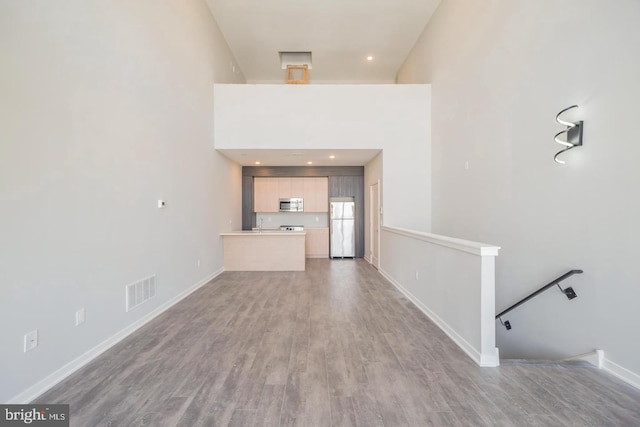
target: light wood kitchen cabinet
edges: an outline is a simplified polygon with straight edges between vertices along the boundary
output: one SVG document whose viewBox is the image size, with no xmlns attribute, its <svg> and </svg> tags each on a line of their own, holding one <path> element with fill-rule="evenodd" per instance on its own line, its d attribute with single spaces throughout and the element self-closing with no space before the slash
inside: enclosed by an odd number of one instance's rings
<svg viewBox="0 0 640 427">
<path fill-rule="evenodd" d="M 292 193 L 292 187 L 291 183 L 293 178 L 285 177 L 280 178 L 276 178 L 278 183 L 278 198 L 290 198 L 295 197 Z"/>
<path fill-rule="evenodd" d="M 266 177 L 254 177 L 254 212 L 279 212 L 279 185 L 278 178 Z"/>
<path fill-rule="evenodd" d="M 306 258 L 329 258 L 329 228 L 305 228 L 306 235 L 305 242 Z"/>
<path fill-rule="evenodd" d="M 293 177 L 292 179 L 291 177 L 291 196 L 289 197 L 298 198 L 303 198 L 305 197 L 304 192 L 304 178 L 297 177 Z"/>
<path fill-rule="evenodd" d="M 282 177 L 276 178 L 278 181 L 278 194 L 279 198 L 304 198 L 304 179 L 300 177 Z"/>
<path fill-rule="evenodd" d="M 328 212 L 328 179 L 325 177 L 254 177 L 254 212 L 279 212 L 279 199 L 284 198 L 304 198 L 304 211 L 313 213 Z"/>
<path fill-rule="evenodd" d="M 304 189 L 304 208 L 305 212 L 328 212 L 328 179 L 325 177 L 303 177 Z"/>
</svg>

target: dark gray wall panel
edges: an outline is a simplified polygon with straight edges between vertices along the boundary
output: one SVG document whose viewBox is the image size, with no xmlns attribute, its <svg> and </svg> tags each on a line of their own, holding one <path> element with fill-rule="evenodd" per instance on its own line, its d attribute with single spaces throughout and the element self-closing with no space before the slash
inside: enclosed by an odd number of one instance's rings
<svg viewBox="0 0 640 427">
<path fill-rule="evenodd" d="M 243 166 L 242 170 L 243 176 L 278 177 L 287 177 L 291 176 L 300 177 L 343 176 L 364 176 L 364 166 L 346 166 L 342 167 L 336 166 L 251 166 Z"/>
<path fill-rule="evenodd" d="M 253 212 L 253 176 L 242 176 L 242 230 L 251 230 L 255 225 L 255 215 Z"/>
</svg>

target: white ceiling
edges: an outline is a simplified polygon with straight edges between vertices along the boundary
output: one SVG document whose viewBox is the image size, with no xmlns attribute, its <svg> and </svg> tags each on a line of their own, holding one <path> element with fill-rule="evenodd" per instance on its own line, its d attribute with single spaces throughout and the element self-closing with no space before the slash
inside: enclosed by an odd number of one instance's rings
<svg viewBox="0 0 640 427">
<path fill-rule="evenodd" d="M 285 82 L 285 72 L 280 66 L 278 51 L 312 51 L 312 69 L 309 74 L 310 82 L 357 83 L 393 83 L 400 67 L 441 0 L 206 0 L 248 83 L 267 82 Z M 375 59 L 370 62 L 365 58 L 371 54 Z"/>
<path fill-rule="evenodd" d="M 313 166 L 363 166 L 376 156 L 381 151 L 376 149 L 351 149 L 335 150 L 313 149 L 220 149 L 219 151 L 232 160 L 244 166 L 259 166 L 255 164 L 258 160 L 261 166 L 308 166 L 307 162 L 311 161 Z M 332 154 L 336 157 L 333 159 L 329 158 Z"/>
</svg>

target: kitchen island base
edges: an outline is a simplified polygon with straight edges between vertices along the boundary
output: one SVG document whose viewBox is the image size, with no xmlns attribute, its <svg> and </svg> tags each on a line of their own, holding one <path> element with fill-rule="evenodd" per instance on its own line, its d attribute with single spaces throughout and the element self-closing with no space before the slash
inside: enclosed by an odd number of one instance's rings
<svg viewBox="0 0 640 427">
<path fill-rule="evenodd" d="M 224 271 L 305 271 L 305 232 L 271 232 L 261 233 L 248 231 L 246 232 L 237 232 L 221 233 L 224 240 Z"/>
</svg>

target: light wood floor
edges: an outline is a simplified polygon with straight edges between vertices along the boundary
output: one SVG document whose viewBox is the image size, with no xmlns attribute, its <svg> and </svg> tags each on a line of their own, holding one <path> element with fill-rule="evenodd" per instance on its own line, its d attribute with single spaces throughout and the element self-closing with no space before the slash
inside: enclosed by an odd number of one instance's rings
<svg viewBox="0 0 640 427">
<path fill-rule="evenodd" d="M 529 425 L 640 426 L 640 392 L 585 364 L 504 362 L 500 368 L 479 368 L 431 322 L 363 260 L 307 260 L 307 272 L 277 273 L 224 273 L 35 401 L 71 404 L 71 426 L 292 426 L 430 426 L 525 426 Z"/>
</svg>

